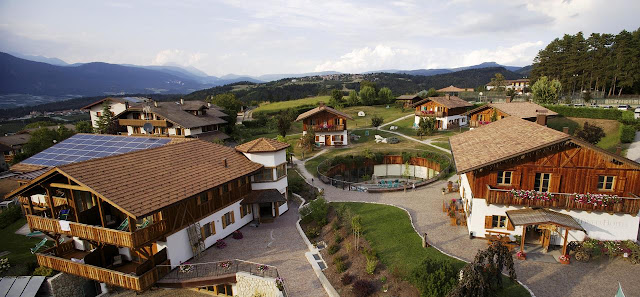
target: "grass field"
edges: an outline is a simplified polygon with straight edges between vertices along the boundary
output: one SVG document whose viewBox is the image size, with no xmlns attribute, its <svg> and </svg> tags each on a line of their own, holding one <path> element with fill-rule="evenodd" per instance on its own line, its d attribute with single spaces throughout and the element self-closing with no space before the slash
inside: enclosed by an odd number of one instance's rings
<svg viewBox="0 0 640 297">
<path fill-rule="evenodd" d="M 597 143 L 597 146 L 603 149 L 610 151 L 615 152 L 616 148 L 620 143 L 620 138 L 622 127 L 618 121 L 613 120 L 595 119 L 564 117 L 557 117 L 549 119 L 548 124 L 549 127 L 562 132 L 563 127 L 569 127 L 569 133 L 573 135 L 579 128 L 583 127 L 584 123 L 587 122 L 594 124 L 603 128 L 605 136 L 601 141 Z"/>
<path fill-rule="evenodd" d="M 386 108 L 386 105 L 379 105 L 375 106 L 359 106 L 347 107 L 340 110 L 346 113 L 353 117 L 353 121 L 349 120 L 347 124 L 350 129 L 368 127 L 372 127 L 371 122 L 371 118 L 376 115 L 383 118 L 383 123 L 386 123 L 411 113 L 413 110 L 406 110 L 403 112 L 401 108 L 399 108 L 394 105 L 389 105 L 389 108 Z M 358 114 L 359 111 L 364 111 L 366 116 L 364 117 L 359 117 Z"/>
<path fill-rule="evenodd" d="M 354 214 L 361 216 L 364 236 L 371 245 L 378 253 L 383 264 L 390 268 L 397 267 L 406 274 L 418 265 L 426 258 L 451 262 L 456 269 L 461 269 L 465 263 L 441 253 L 433 247 L 423 248 L 420 237 L 413 228 L 406 212 L 399 208 L 391 206 L 361 203 L 331 203 L 335 206 L 342 204 L 346 205 Z M 504 277 L 505 288 L 497 296 L 530 296 L 527 290 L 518 284 Z"/>
<path fill-rule="evenodd" d="M 0 230 L 0 251 L 8 251 L 11 253 L 6 256 L 9 260 L 11 267 L 4 275 L 23 275 L 31 272 L 27 270 L 27 263 L 32 263 L 36 262 L 36 256 L 30 253 L 30 248 L 34 247 L 41 239 L 39 238 L 35 238 L 29 239 L 22 235 L 15 234 L 16 231 L 26 223 L 26 219 L 22 218 L 4 229 Z M 49 245 L 50 247 L 53 243 L 49 241 Z"/>
<path fill-rule="evenodd" d="M 328 102 L 330 98 L 329 96 L 315 96 L 317 97 L 312 97 L 301 99 L 285 101 L 281 101 L 270 103 L 264 103 L 254 110 L 254 113 L 260 113 L 264 112 L 267 113 L 271 113 L 290 108 L 293 108 L 306 105 L 311 105 L 315 106 L 320 101 Z"/>
</svg>

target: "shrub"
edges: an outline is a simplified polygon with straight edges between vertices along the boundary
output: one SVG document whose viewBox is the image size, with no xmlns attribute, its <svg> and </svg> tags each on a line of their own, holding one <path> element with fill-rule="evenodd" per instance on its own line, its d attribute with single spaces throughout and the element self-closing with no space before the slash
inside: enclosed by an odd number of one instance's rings
<svg viewBox="0 0 640 297">
<path fill-rule="evenodd" d="M 369 296 L 375 292 L 375 288 L 373 284 L 369 281 L 365 280 L 358 280 L 354 282 L 352 287 L 352 291 L 356 297 L 365 297 Z"/>
<path fill-rule="evenodd" d="M 381 125 L 383 123 L 384 119 L 380 116 L 379 116 L 376 115 L 371 118 L 371 123 L 373 127 L 377 127 Z"/>
<path fill-rule="evenodd" d="M 353 247 L 351 243 L 352 242 L 347 242 L 345 245 L 346 250 L 349 254 L 353 249 Z"/>
<path fill-rule="evenodd" d="M 635 137 L 635 131 L 636 133 L 635 127 L 627 125 L 622 125 L 622 132 L 620 137 L 620 141 L 623 143 L 630 143 L 634 141 Z"/>
<path fill-rule="evenodd" d="M 328 222 L 327 218 L 323 218 L 319 220 L 318 223 L 320 226 L 324 226 L 328 224 Z"/>
<path fill-rule="evenodd" d="M 327 223 L 328 205 L 326 201 L 323 197 L 319 197 L 319 198 L 312 201 L 304 208 L 300 210 L 300 214 L 302 218 L 303 222 L 317 221 L 321 226 L 322 224 L 323 221 L 325 226 Z"/>
<path fill-rule="evenodd" d="M 243 237 L 243 235 L 241 231 L 237 230 L 232 233 L 232 238 L 235 239 L 242 239 Z"/>
<path fill-rule="evenodd" d="M 347 268 L 342 258 L 342 256 L 337 256 L 333 258 L 333 263 L 338 273 L 343 273 Z"/>
<path fill-rule="evenodd" d="M 366 248 L 362 250 L 363 256 L 364 254 L 367 260 L 377 259 L 378 257 L 377 251 L 373 248 L 367 249 Z"/>
<path fill-rule="evenodd" d="M 368 274 L 372 275 L 374 274 L 378 264 L 378 259 L 374 258 L 369 259 L 368 257 L 366 264 L 366 268 L 365 269 Z"/>
<path fill-rule="evenodd" d="M 336 231 L 340 230 L 341 226 L 338 220 L 337 220 L 332 224 L 332 228 L 335 232 Z"/>
<path fill-rule="evenodd" d="M 49 276 L 53 274 L 53 270 L 52 269 L 47 267 L 40 266 L 34 270 L 33 275 L 38 276 Z"/>
<path fill-rule="evenodd" d="M 451 264 L 450 262 L 433 260 L 427 258 L 418 266 L 413 269 L 410 274 L 409 279 L 416 287 L 421 292 L 421 296 L 445 296 L 456 286 L 457 280 L 457 272 Z"/>
<path fill-rule="evenodd" d="M 341 283 L 346 286 L 347 285 L 351 284 L 353 282 L 354 276 L 348 273 L 344 274 L 343 274 L 340 279 Z"/>
<path fill-rule="evenodd" d="M 305 234 L 307 237 L 312 239 L 318 237 L 320 235 L 320 231 L 319 228 L 315 227 L 310 227 L 305 233 Z"/>
<path fill-rule="evenodd" d="M 0 229 L 3 229 L 20 219 L 21 215 L 21 211 L 19 206 L 15 205 L 12 205 L 7 208 L 0 213 Z"/>
<path fill-rule="evenodd" d="M 556 105 L 543 105 L 547 108 L 563 116 L 568 117 L 591 118 L 598 119 L 602 119 L 617 120 L 621 119 L 623 114 L 622 111 L 615 109 L 591 108 L 581 107 L 575 107 Z"/>
<path fill-rule="evenodd" d="M 332 244 L 330 247 L 329 245 L 328 252 L 331 256 L 332 255 L 338 252 L 340 248 L 341 247 L 337 244 Z"/>
<path fill-rule="evenodd" d="M 0 273 L 2 273 L 6 271 L 11 267 L 9 262 L 8 258 L 2 258 L 4 259 L 0 259 Z"/>
<path fill-rule="evenodd" d="M 595 125 L 590 124 L 587 122 L 585 122 L 583 128 L 578 131 L 577 130 L 576 136 L 581 139 L 592 144 L 597 144 L 602 138 L 606 136 L 602 127 Z"/>
<path fill-rule="evenodd" d="M 337 231 L 334 236 L 334 238 L 335 244 L 339 244 L 341 243 L 343 239 Z"/>
<path fill-rule="evenodd" d="M 218 239 L 215 244 L 216 247 L 220 249 L 222 249 L 226 247 L 226 242 L 222 239 Z"/>
</svg>

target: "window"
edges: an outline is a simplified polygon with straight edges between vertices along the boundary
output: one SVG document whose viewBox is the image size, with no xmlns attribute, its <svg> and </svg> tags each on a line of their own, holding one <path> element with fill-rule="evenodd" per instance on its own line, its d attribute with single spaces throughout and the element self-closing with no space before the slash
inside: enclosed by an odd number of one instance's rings
<svg viewBox="0 0 640 297">
<path fill-rule="evenodd" d="M 132 118 L 135 119 L 141 119 L 141 114 L 137 112 L 133 112 L 135 113 L 132 113 Z"/>
<path fill-rule="evenodd" d="M 249 205 L 241 205 L 241 217 L 242 219 L 245 215 L 250 214 L 252 213 L 252 209 L 251 204 L 247 204 Z"/>
<path fill-rule="evenodd" d="M 276 169 L 276 174 L 278 180 L 280 178 L 287 175 L 286 164 L 287 163 L 283 163 L 283 164 L 277 166 Z"/>
<path fill-rule="evenodd" d="M 512 172 L 510 171 L 498 171 L 497 178 L 497 184 L 504 185 L 509 185 L 511 184 Z"/>
<path fill-rule="evenodd" d="M 215 230 L 215 224 L 213 221 L 203 225 L 201 228 L 201 236 L 203 240 L 213 235 L 215 235 L 216 231 Z"/>
<path fill-rule="evenodd" d="M 245 177 L 241 177 L 239 180 L 239 183 L 241 186 L 247 184 L 248 178 L 246 175 Z"/>
<path fill-rule="evenodd" d="M 493 217 L 492 215 L 492 228 L 500 229 L 504 229 L 507 228 L 507 217 L 505 216 L 498 216 L 494 215 Z"/>
<path fill-rule="evenodd" d="M 335 136 L 331 136 L 333 137 L 333 141 L 336 142 L 342 142 L 343 140 L 342 135 L 333 135 Z"/>
<path fill-rule="evenodd" d="M 229 212 L 228 212 L 222 216 L 222 224 L 224 230 L 228 225 L 235 223 L 235 222 L 234 212 L 232 211 Z"/>
<path fill-rule="evenodd" d="M 268 181 L 273 181 L 274 179 L 273 172 L 273 168 L 263 168 L 262 170 L 255 175 L 254 176 L 254 180 L 255 182 Z"/>
<path fill-rule="evenodd" d="M 222 193 L 228 193 L 229 191 L 229 186 L 228 184 L 224 184 L 222 188 Z"/>
<path fill-rule="evenodd" d="M 315 142 L 320 142 L 320 137 L 321 136 L 317 135 L 315 137 Z"/>
<path fill-rule="evenodd" d="M 551 174 L 549 173 L 536 173 L 535 177 L 534 190 L 541 192 L 548 192 L 549 188 L 550 178 Z"/>
<path fill-rule="evenodd" d="M 208 201 L 207 193 L 201 193 L 198 197 L 197 203 L 198 205 L 202 204 L 206 204 Z"/>
<path fill-rule="evenodd" d="M 611 191 L 614 190 L 615 180 L 615 176 L 599 176 L 598 179 L 598 184 L 597 186 L 599 190 Z"/>
<path fill-rule="evenodd" d="M 203 291 L 208 291 L 216 295 L 217 296 L 233 296 L 232 287 L 232 285 L 226 284 L 219 284 L 221 285 L 209 286 L 198 288 L 198 290 Z"/>
</svg>

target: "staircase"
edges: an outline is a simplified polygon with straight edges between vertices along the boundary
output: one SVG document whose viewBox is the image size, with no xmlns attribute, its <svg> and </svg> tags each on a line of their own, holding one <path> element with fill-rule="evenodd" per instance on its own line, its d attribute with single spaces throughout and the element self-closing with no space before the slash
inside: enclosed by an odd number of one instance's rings
<svg viewBox="0 0 640 297">
<path fill-rule="evenodd" d="M 190 245 L 192 249 L 194 259 L 198 258 L 205 249 L 204 241 L 202 240 L 201 231 L 201 227 L 198 221 L 197 223 L 191 225 L 187 228 L 189 240 Z"/>
</svg>

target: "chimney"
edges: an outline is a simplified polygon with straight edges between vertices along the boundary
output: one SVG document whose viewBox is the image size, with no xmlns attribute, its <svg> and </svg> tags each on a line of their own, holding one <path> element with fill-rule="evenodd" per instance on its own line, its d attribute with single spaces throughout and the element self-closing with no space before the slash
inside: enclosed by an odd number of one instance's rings
<svg viewBox="0 0 640 297">
<path fill-rule="evenodd" d="M 158 105 L 157 101 L 153 101 L 155 107 L 158 107 Z"/>
<path fill-rule="evenodd" d="M 616 148 L 616 154 L 621 156 L 622 148 L 619 144 Z"/>
<path fill-rule="evenodd" d="M 226 169 L 228 166 L 227 158 L 224 158 L 223 161 L 223 165 Z"/>
<path fill-rule="evenodd" d="M 506 99 L 506 103 L 511 103 L 512 101 L 512 96 L 507 96 Z"/>
<path fill-rule="evenodd" d="M 447 100 L 450 100 L 450 94 L 446 94 L 445 97 Z"/>
<path fill-rule="evenodd" d="M 180 104 L 183 105 L 184 105 L 184 100 L 182 97 L 180 100 Z"/>
<path fill-rule="evenodd" d="M 563 127 L 563 133 L 568 134 L 569 134 L 569 127 Z"/>
<path fill-rule="evenodd" d="M 323 101 L 319 101 L 318 104 L 321 108 L 322 107 L 326 105 L 325 104 Z"/>
<path fill-rule="evenodd" d="M 547 124 L 547 115 L 542 113 L 538 113 L 540 114 L 537 114 L 536 123 L 541 124 L 539 125 L 546 126 Z"/>
</svg>

